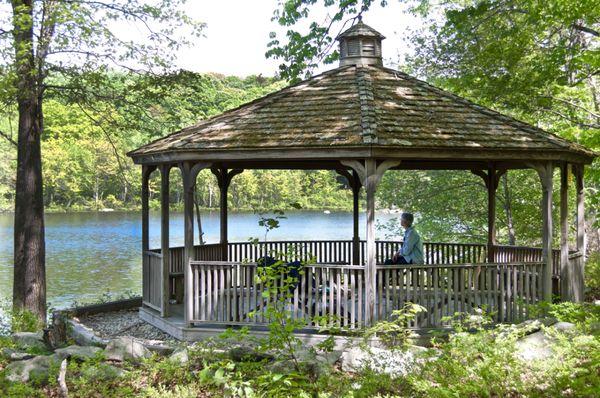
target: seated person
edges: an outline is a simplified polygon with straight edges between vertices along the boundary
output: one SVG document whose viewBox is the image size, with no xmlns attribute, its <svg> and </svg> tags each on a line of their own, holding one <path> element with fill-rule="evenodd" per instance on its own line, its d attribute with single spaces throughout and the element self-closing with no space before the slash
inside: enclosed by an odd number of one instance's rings
<svg viewBox="0 0 600 398">
<path fill-rule="evenodd" d="M 401 225 L 405 230 L 401 249 L 396 253 L 394 255 L 392 259 L 387 259 L 385 262 L 386 265 L 395 264 L 423 264 L 423 244 L 420 236 L 413 226 L 414 216 L 410 213 L 402 213 L 401 218 Z"/>
</svg>

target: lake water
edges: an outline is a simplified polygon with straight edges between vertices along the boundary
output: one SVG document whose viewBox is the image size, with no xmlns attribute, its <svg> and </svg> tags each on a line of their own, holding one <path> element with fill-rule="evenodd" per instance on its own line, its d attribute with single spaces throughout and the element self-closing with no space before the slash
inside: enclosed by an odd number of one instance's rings
<svg viewBox="0 0 600 398">
<path fill-rule="evenodd" d="M 109 212 L 103 213 L 46 214 L 47 286 L 47 297 L 50 305 L 56 308 L 65 308 L 75 301 L 86 302 L 98 300 L 106 292 L 117 295 L 130 291 L 138 295 L 141 291 L 141 215 L 137 212 Z M 281 220 L 281 227 L 269 233 L 268 240 L 352 239 L 352 214 L 348 212 L 332 212 L 326 215 L 322 212 L 299 211 L 286 213 L 286 219 Z M 13 214 L 0 214 L 0 298 L 10 298 L 12 294 L 13 250 Z M 239 212 L 229 214 L 229 241 L 246 241 L 251 237 L 262 237 L 265 233 L 258 225 L 259 215 Z M 219 212 L 203 212 L 202 221 L 207 243 L 219 241 Z M 183 246 L 183 217 L 181 213 L 172 213 L 170 221 L 170 246 Z M 151 212 L 150 229 L 150 247 L 160 247 L 160 214 Z M 378 220 L 382 222 L 398 216 L 390 214 L 378 214 Z M 364 235 L 364 217 L 361 213 L 360 232 Z"/>
</svg>

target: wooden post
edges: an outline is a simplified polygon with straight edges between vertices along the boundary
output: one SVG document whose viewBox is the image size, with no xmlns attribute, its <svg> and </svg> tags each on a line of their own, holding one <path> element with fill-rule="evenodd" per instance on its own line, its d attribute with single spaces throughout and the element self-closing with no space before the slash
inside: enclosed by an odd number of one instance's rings
<svg viewBox="0 0 600 398">
<path fill-rule="evenodd" d="M 148 262 L 148 257 L 146 253 L 149 251 L 149 179 L 151 174 L 156 168 L 156 166 L 150 166 L 142 165 L 142 172 L 141 200 L 142 210 L 142 290 L 143 300 L 147 299 L 147 293 L 150 281 L 147 276 L 146 271 L 149 265 Z"/>
<path fill-rule="evenodd" d="M 199 163 L 193 164 L 189 162 L 184 162 L 180 164 L 182 176 L 183 184 L 184 216 L 184 321 L 186 326 L 191 326 L 191 321 L 194 317 L 193 310 L 193 284 L 192 271 L 190 263 L 194 258 L 194 225 L 193 216 L 194 202 L 193 198 L 197 174 L 202 169 L 210 166 L 210 163 Z"/>
<path fill-rule="evenodd" d="M 577 268 L 572 270 L 571 274 L 573 276 L 573 282 L 572 297 L 575 302 L 582 302 L 584 299 L 584 277 L 586 253 L 585 225 L 584 206 L 584 165 L 577 165 L 575 168 L 577 204 L 577 250 L 581 255 L 579 261 L 574 263 L 577 264 Z"/>
<path fill-rule="evenodd" d="M 488 169 L 487 183 L 488 197 L 488 237 L 487 241 L 488 251 L 488 262 L 491 263 L 495 262 L 495 258 L 494 247 L 496 243 L 496 193 L 499 177 L 496 176 L 496 170 L 494 166 L 490 166 Z"/>
<path fill-rule="evenodd" d="M 560 272 L 560 294 L 562 300 L 568 300 L 572 299 L 572 294 L 570 290 L 569 259 L 568 232 L 568 163 L 563 163 L 560 169 L 561 173 L 560 198 L 560 229 L 561 233 L 560 240 L 561 255 Z"/>
<path fill-rule="evenodd" d="M 161 287 L 161 317 L 168 317 L 168 310 L 170 294 L 170 263 L 169 228 L 169 213 L 170 173 L 171 165 L 163 165 L 160 167 L 161 177 L 161 256 L 162 254 L 161 269 L 162 280 Z"/>
<path fill-rule="evenodd" d="M 142 165 L 142 181 L 141 194 L 142 216 L 142 254 L 144 258 L 146 253 L 149 249 L 149 179 L 151 174 L 156 168 L 156 166 L 150 166 Z"/>
<path fill-rule="evenodd" d="M 232 179 L 236 175 L 244 171 L 241 169 L 234 169 L 229 171 L 225 168 L 214 168 L 210 170 L 216 176 L 220 191 L 220 235 L 221 257 L 221 261 L 228 261 L 228 189 Z"/>
<path fill-rule="evenodd" d="M 221 261 L 227 261 L 228 257 L 227 249 L 228 243 L 228 193 L 229 181 L 227 181 L 227 170 L 222 168 L 221 172 L 224 174 L 223 178 L 219 179 L 220 197 L 220 233 L 221 255 Z"/>
<path fill-rule="evenodd" d="M 501 176 L 508 171 L 506 169 L 496 170 L 495 165 L 491 164 L 486 172 L 480 169 L 475 169 L 471 170 L 472 173 L 481 177 L 484 181 L 488 195 L 488 222 L 487 255 L 487 261 L 490 263 L 494 263 L 496 258 L 495 255 L 494 248 L 496 244 L 496 193 Z"/>
<path fill-rule="evenodd" d="M 543 192 L 541 206 L 543 222 L 542 231 L 542 256 L 545 263 L 543 271 L 542 292 L 543 290 L 543 300 L 547 302 L 552 302 L 552 271 L 553 267 L 552 244 L 552 204 L 553 182 L 553 166 L 552 162 L 547 162 L 542 164 L 537 164 L 534 166 L 540 178 Z"/>
<path fill-rule="evenodd" d="M 376 255 L 375 232 L 375 197 L 377 181 L 376 180 L 376 159 L 367 159 L 365 162 L 365 169 L 366 179 L 365 183 L 366 195 L 366 256 L 365 283 L 365 318 L 367 326 L 373 324 L 375 308 L 376 274 Z"/>
<path fill-rule="evenodd" d="M 356 172 L 353 172 L 354 182 L 352 185 L 352 265 L 360 265 L 362 261 L 360 257 L 360 234 L 358 229 L 359 227 L 360 198 L 360 187 L 361 189 L 360 181 Z"/>
<path fill-rule="evenodd" d="M 373 325 L 375 310 L 376 276 L 377 269 L 376 258 L 375 229 L 375 197 L 376 189 L 385 171 L 400 164 L 400 160 L 387 160 L 382 162 L 378 165 L 376 159 L 365 159 L 364 163 L 356 160 L 344 160 L 340 162 L 343 166 L 351 167 L 357 174 L 362 184 L 366 190 L 366 211 L 367 215 L 366 226 L 366 244 L 365 267 L 365 326 Z"/>
<path fill-rule="evenodd" d="M 356 171 L 353 171 L 353 180 L 352 184 L 353 200 L 353 224 L 352 263 L 354 265 L 361 265 L 360 250 L 359 220 L 359 213 L 360 209 L 359 207 L 360 191 L 361 187 L 360 180 Z"/>
</svg>

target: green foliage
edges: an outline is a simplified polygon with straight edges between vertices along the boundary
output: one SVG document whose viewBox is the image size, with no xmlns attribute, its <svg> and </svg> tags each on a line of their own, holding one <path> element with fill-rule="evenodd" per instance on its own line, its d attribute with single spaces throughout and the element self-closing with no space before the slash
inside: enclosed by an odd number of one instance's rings
<svg viewBox="0 0 600 398">
<path fill-rule="evenodd" d="M 600 306 L 590 303 L 583 303 L 561 302 L 562 303 L 545 304 L 542 308 L 544 312 L 560 321 L 574 323 L 585 332 L 590 333 L 593 327 L 595 328 L 594 332 L 600 337 Z"/>
<path fill-rule="evenodd" d="M 426 312 L 426 309 L 420 305 L 407 302 L 401 309 L 392 311 L 390 320 L 379 321 L 374 325 L 366 329 L 364 333 L 365 342 L 377 336 L 389 349 L 403 349 L 412 343 L 416 335 L 409 327 L 410 322 L 414 320 L 419 313 Z"/>
<path fill-rule="evenodd" d="M 30 311 L 26 309 L 19 310 L 15 310 L 10 302 L 4 301 L 0 303 L 0 314 L 3 314 L 0 318 L 0 336 L 5 336 L 15 332 L 35 332 L 40 331 L 43 326 L 38 317 Z"/>
<path fill-rule="evenodd" d="M 600 252 L 592 252 L 587 259 L 585 266 L 585 285 L 587 290 L 586 294 L 589 299 L 592 300 L 600 299 Z"/>
</svg>

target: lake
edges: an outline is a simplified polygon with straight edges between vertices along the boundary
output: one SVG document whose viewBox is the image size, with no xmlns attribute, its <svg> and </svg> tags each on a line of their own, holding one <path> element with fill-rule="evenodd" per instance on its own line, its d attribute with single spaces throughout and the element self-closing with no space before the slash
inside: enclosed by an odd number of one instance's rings
<svg viewBox="0 0 600 398">
<path fill-rule="evenodd" d="M 141 217 L 140 212 L 110 212 L 100 213 L 84 213 L 46 214 L 46 232 L 47 298 L 50 305 L 56 308 L 69 307 L 74 301 L 87 302 L 98 300 L 106 293 L 117 295 L 129 292 L 140 295 L 141 289 Z M 268 240 L 352 239 L 352 214 L 348 212 L 332 212 L 328 214 L 318 211 L 297 211 L 286 213 L 286 219 L 281 220 L 281 227 L 269 233 Z M 10 298 L 12 294 L 13 248 L 13 214 L 0 214 L 0 298 Z M 229 216 L 229 241 L 246 241 L 251 237 L 264 237 L 264 231 L 258 225 L 259 215 L 249 212 L 232 212 Z M 219 242 L 219 212 L 203 212 L 201 217 L 207 243 Z M 183 246 L 183 213 L 171 213 L 170 226 L 170 246 Z M 160 247 L 160 214 L 152 212 L 150 220 L 150 247 Z M 398 215 L 381 213 L 377 215 L 379 221 L 384 222 Z M 360 237 L 364 238 L 364 215 L 360 215 Z M 384 232 L 377 232 L 383 238 Z"/>
</svg>

